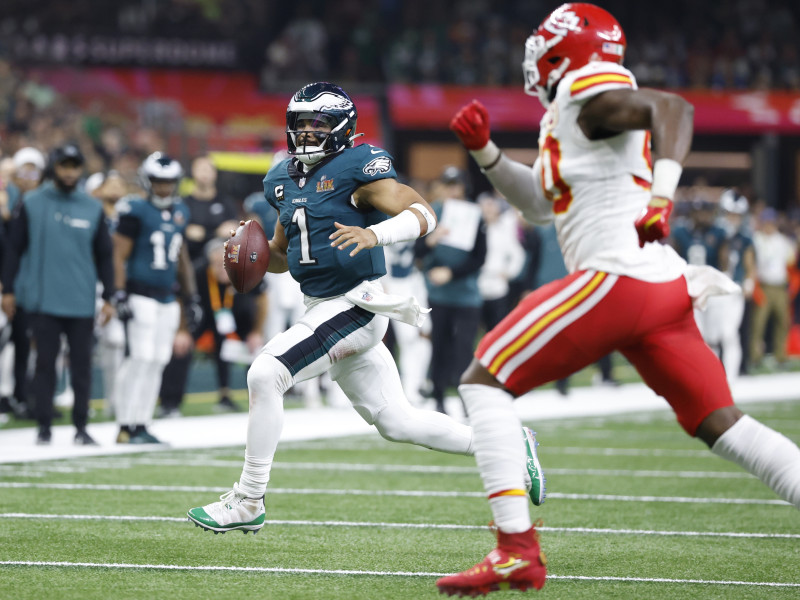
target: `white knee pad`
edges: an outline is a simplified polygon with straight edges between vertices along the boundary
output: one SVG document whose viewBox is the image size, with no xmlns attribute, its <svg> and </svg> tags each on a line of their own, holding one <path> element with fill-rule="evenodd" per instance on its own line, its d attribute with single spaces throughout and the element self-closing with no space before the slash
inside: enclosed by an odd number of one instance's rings
<svg viewBox="0 0 800 600">
<path fill-rule="evenodd" d="M 249 369 L 247 375 L 247 382 L 251 405 L 255 402 L 269 397 L 276 393 L 282 398 L 285 393 L 294 383 L 292 376 L 286 367 L 276 358 L 270 354 L 262 353 L 255 360 Z"/>
</svg>

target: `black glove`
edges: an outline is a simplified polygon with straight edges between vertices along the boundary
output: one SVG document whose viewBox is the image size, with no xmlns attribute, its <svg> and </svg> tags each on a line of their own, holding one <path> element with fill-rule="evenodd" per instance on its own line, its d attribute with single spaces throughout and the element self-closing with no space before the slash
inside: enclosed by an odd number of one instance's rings
<svg viewBox="0 0 800 600">
<path fill-rule="evenodd" d="M 199 331 L 199 329 L 202 324 L 203 316 L 203 309 L 201 303 L 200 295 L 195 294 L 184 299 L 184 312 L 187 329 L 194 338 Z"/>
<path fill-rule="evenodd" d="M 128 293 L 124 290 L 117 290 L 111 300 L 111 305 L 115 308 L 118 319 L 124 322 L 132 318 L 133 317 L 133 313 L 129 304 L 128 303 Z"/>
</svg>

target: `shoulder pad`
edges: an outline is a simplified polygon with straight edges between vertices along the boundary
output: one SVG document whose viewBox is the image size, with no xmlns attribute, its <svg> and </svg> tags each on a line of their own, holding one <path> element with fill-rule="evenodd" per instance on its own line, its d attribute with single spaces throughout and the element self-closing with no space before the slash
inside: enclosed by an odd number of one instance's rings
<svg viewBox="0 0 800 600">
<path fill-rule="evenodd" d="M 615 63 L 594 61 L 579 69 L 567 73 L 559 85 L 557 95 L 567 101 L 575 101 L 586 100 L 600 93 L 614 89 L 637 89 L 636 80 L 632 73 L 624 67 Z"/>
</svg>

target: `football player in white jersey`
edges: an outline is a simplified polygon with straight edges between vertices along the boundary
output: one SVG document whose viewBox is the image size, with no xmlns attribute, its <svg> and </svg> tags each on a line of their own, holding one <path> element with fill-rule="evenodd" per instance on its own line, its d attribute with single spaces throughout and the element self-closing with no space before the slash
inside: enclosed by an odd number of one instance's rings
<svg viewBox="0 0 800 600">
<path fill-rule="evenodd" d="M 514 397 L 585 367 L 615 349 L 625 355 L 650 387 L 669 402 L 686 432 L 706 442 L 714 453 L 739 464 L 774 490 L 778 495 L 800 508 L 800 449 L 787 438 L 747 416 L 734 405 L 722 365 L 703 340 L 693 319 L 692 304 L 703 304 L 709 295 L 736 291 L 739 287 L 710 266 L 688 266 L 669 246 L 657 243 L 668 235 L 673 198 L 693 136 L 693 107 L 680 97 L 661 91 L 638 89 L 633 74 L 621 66 L 627 42 L 622 29 L 611 14 L 592 4 L 564 4 L 549 15 L 527 40 L 523 65 L 526 92 L 538 96 L 548 110 L 541 121 L 538 158 L 532 169 L 506 157 L 490 139 L 488 112 L 477 100 L 459 110 L 450 126 L 492 183 L 531 223 L 554 221 L 569 274 L 533 292 L 482 340 L 459 388 L 473 426 L 475 454 L 498 530 L 498 546 L 475 568 L 438 580 L 440 592 L 473 596 L 502 588 L 542 588 L 546 578 L 545 564 L 525 500 L 520 466 L 512 458 L 522 456 L 519 439 L 512 433 L 521 426 L 512 406 Z"/>
</svg>

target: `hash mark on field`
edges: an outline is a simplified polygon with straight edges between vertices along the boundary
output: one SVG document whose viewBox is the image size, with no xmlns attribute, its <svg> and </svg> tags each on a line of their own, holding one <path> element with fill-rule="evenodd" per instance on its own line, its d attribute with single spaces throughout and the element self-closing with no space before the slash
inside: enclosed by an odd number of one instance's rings
<svg viewBox="0 0 800 600">
<path fill-rule="evenodd" d="M 777 499 L 720 498 L 688 497 L 648 496 L 586 494 L 550 493 L 548 498 L 572 500 L 683 503 L 711 504 L 768 505 L 793 506 L 788 502 Z M 135 491 L 213 493 L 227 492 L 231 488 L 225 487 L 101 484 L 38 483 L 31 482 L 0 482 L 0 488 L 27 489 L 91 490 L 100 491 Z M 484 498 L 485 492 L 424 490 L 384 490 L 270 488 L 268 494 L 307 495 L 370 496 Z"/>
<path fill-rule="evenodd" d="M 148 569 L 182 571 L 219 571 L 301 574 L 339 575 L 393 576 L 412 577 L 442 577 L 450 573 L 395 571 L 374 571 L 360 570 L 263 567 L 221 566 L 201 566 L 154 564 L 104 563 L 54 561 L 0 561 L 0 565 L 13 566 L 75 567 L 117 569 Z M 567 580 L 610 581 L 654 583 L 679 583 L 686 584 L 751 586 L 770 587 L 800 587 L 800 583 L 790 582 L 759 582 L 716 580 L 600 576 L 602 577 L 588 576 L 556 575 L 548 574 L 547 579 Z"/>
<path fill-rule="evenodd" d="M 573 527 L 556 527 L 540 526 L 536 531 L 560 533 L 630 535 L 655 536 L 706 537 L 761 539 L 800 539 L 800 534 L 773 533 L 718 532 L 649 530 Z M 395 528 L 462 530 L 487 530 L 488 526 L 453 524 L 341 521 L 287 520 L 269 519 L 263 522 L 268 525 L 331 527 Z M 0 518 L 17 519 L 89 520 L 109 521 L 188 522 L 186 517 L 118 515 L 45 514 L 27 513 L 0 513 Z"/>
</svg>

